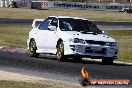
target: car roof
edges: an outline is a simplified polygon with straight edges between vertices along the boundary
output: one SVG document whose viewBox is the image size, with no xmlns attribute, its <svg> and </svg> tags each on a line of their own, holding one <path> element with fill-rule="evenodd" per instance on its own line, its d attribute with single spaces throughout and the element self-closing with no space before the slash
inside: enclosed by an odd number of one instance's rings
<svg viewBox="0 0 132 88">
<path fill-rule="evenodd" d="M 75 17 L 67 16 L 49 16 L 49 17 L 62 18 L 68 18 L 77 19 L 88 20 L 88 19 L 83 18 L 79 17 Z M 90 20 L 89 19 L 89 21 L 90 21 Z"/>
<path fill-rule="evenodd" d="M 34 19 L 34 21 L 42 21 L 46 19 L 44 19 Z"/>
</svg>

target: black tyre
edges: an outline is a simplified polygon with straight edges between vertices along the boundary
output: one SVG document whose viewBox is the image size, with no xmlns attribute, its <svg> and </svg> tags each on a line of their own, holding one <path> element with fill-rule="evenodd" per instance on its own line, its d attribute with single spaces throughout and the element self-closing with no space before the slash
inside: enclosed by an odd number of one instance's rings
<svg viewBox="0 0 132 88">
<path fill-rule="evenodd" d="M 60 44 L 57 45 L 57 54 L 56 52 L 57 56 L 57 60 L 59 61 L 63 61 L 65 59 L 64 52 L 64 45 L 62 41 L 58 43 Z"/>
<path fill-rule="evenodd" d="M 35 41 L 33 40 L 32 39 L 29 43 L 29 56 L 34 57 L 38 57 L 39 55 L 39 53 L 36 53 L 37 48 L 36 45 Z"/>
<path fill-rule="evenodd" d="M 110 64 L 108 65 L 113 64 L 114 59 L 102 59 L 102 63 L 105 64 Z"/>
</svg>

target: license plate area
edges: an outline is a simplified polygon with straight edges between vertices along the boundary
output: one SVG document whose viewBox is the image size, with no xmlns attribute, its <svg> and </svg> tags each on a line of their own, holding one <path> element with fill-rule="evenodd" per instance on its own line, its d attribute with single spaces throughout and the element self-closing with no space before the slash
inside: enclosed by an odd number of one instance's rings
<svg viewBox="0 0 132 88">
<path fill-rule="evenodd" d="M 95 47 L 91 47 L 91 50 L 96 51 L 101 51 L 102 49 L 103 48 Z"/>
</svg>

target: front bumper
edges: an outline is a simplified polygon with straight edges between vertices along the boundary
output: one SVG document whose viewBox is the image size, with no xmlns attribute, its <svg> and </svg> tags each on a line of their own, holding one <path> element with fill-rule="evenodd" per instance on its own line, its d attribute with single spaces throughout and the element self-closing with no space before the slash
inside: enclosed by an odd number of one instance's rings
<svg viewBox="0 0 132 88">
<path fill-rule="evenodd" d="M 118 52 L 118 51 L 117 47 L 108 46 L 104 46 L 91 44 L 92 45 L 86 44 L 77 44 L 73 43 L 75 44 L 65 44 L 64 49 L 64 54 L 67 55 L 78 55 L 84 57 L 99 58 L 97 59 L 102 58 L 115 58 L 116 60 Z"/>
</svg>

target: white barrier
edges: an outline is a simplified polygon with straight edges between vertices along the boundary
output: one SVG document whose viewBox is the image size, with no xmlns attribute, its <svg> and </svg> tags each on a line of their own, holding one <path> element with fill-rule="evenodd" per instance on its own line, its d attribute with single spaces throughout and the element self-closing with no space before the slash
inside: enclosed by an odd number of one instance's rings
<svg viewBox="0 0 132 88">
<path fill-rule="evenodd" d="M 125 5 L 126 4 L 113 3 L 107 4 L 103 4 L 89 3 L 80 3 L 76 2 L 72 3 L 68 2 L 61 2 L 47 1 L 33 1 L 32 4 L 32 8 L 40 9 L 44 9 L 48 7 L 59 8 L 67 8 L 82 9 L 89 9 L 100 10 L 104 10 L 111 11 L 109 10 L 116 11 L 121 11 L 123 7 L 124 9 Z"/>
<path fill-rule="evenodd" d="M 86 3 L 72 2 L 74 3 L 67 2 L 63 2 L 57 1 L 59 2 L 55 1 L 57 2 L 53 1 L 32 1 L 31 3 L 31 0 L 12 0 L 14 1 L 15 1 L 18 8 L 30 8 L 41 9 L 50 8 L 48 7 L 53 8 L 66 8 L 81 9 L 90 9 L 99 10 L 114 11 L 122 11 L 122 7 L 123 8 L 127 6 L 124 4 L 115 3 L 107 4 L 102 4 L 90 3 Z M 9 7 L 9 5 L 11 1 L 11 0 L 0 0 L 0 7 Z M 131 7 L 132 7 L 132 5 L 128 5 Z"/>
<path fill-rule="evenodd" d="M 9 7 L 9 0 L 5 0 L 5 7 Z"/>
<path fill-rule="evenodd" d="M 0 1 L 0 7 L 4 7 L 4 2 L 2 1 Z"/>
</svg>

